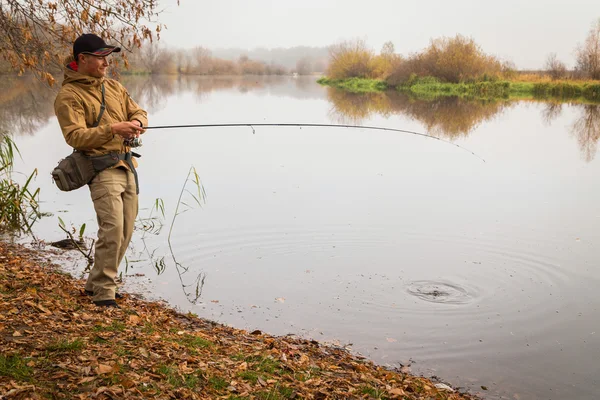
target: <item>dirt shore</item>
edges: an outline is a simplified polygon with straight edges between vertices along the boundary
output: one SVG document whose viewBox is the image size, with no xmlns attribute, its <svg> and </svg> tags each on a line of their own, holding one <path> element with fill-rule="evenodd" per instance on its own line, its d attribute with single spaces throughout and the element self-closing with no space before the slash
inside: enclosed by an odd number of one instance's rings
<svg viewBox="0 0 600 400">
<path fill-rule="evenodd" d="M 83 282 L 64 273 L 40 253 L 16 245 L 0 242 L 0 399 L 150 399 L 441 399 L 475 399 L 467 394 L 462 394 L 424 378 L 386 369 L 342 349 L 288 336 L 274 337 L 258 331 L 250 332 L 231 328 L 192 316 L 179 313 L 162 303 L 137 299 L 126 294 L 119 302 L 121 309 L 100 309 L 93 305 L 90 298 L 82 294 Z"/>
</svg>

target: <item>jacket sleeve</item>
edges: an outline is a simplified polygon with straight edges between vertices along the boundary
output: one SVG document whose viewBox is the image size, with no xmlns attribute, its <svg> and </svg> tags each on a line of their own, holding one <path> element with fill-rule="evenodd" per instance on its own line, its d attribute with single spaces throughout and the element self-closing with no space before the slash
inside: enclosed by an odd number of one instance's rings
<svg viewBox="0 0 600 400">
<path fill-rule="evenodd" d="M 110 124 L 101 125 L 94 128 L 87 128 L 84 109 L 81 100 L 70 94 L 60 93 L 57 97 L 54 105 L 57 118 L 66 141 L 70 146 L 77 150 L 88 151 L 101 146 L 110 141 L 115 137 L 112 133 Z"/>
<path fill-rule="evenodd" d="M 123 86 L 122 89 L 124 98 L 124 102 L 126 110 L 128 121 L 132 121 L 137 120 L 142 123 L 142 126 L 147 126 L 148 122 L 147 116 L 147 112 L 140 107 L 130 96 L 126 89 Z"/>
</svg>

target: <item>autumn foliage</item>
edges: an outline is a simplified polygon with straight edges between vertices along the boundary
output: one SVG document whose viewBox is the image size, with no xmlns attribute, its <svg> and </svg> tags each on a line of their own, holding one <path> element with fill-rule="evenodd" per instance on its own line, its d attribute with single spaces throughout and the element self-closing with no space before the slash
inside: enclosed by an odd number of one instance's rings
<svg viewBox="0 0 600 400">
<path fill-rule="evenodd" d="M 369 49 L 363 40 L 341 42 L 332 46 L 329 48 L 330 60 L 326 73 L 329 78 L 334 79 L 357 78 L 375 78 L 372 63 L 374 56 L 373 51 Z"/>
<path fill-rule="evenodd" d="M 159 38 L 163 26 L 155 21 L 159 11 L 157 1 L 118 0 L 0 0 L 0 57 L 9 62 L 12 68 L 20 73 L 27 71 L 35 71 L 51 84 L 55 81 L 50 72 L 62 67 L 62 62 L 66 54 L 70 53 L 73 41 L 82 33 L 96 33 L 110 43 L 115 43 L 127 50 L 141 46 L 143 40 L 151 41 Z"/>
<path fill-rule="evenodd" d="M 426 378 L 413 376 L 406 369 L 391 371 L 342 349 L 290 336 L 274 337 L 258 331 L 249 332 L 224 326 L 190 315 L 179 314 L 160 303 L 148 302 L 127 295 L 120 301 L 121 309 L 99 310 L 78 289 L 83 287 L 83 283 L 55 270 L 46 262 L 47 256 L 35 258 L 32 252 L 0 242 L 0 393 L 11 399 L 63 398 L 132 399 L 315 399 L 372 398 L 375 392 L 379 398 L 398 399 L 473 399 L 468 395 L 460 394 L 444 385 L 440 387 Z"/>
<path fill-rule="evenodd" d="M 363 41 L 345 42 L 332 46 L 330 52 L 330 63 L 327 75 L 332 79 L 361 78 L 383 79 L 390 85 L 397 85 L 408 80 L 413 75 L 417 77 L 433 76 L 444 82 L 456 83 L 495 79 L 501 77 L 507 68 L 500 60 L 493 56 L 486 54 L 473 39 L 458 35 L 452 38 L 441 38 L 432 40 L 429 46 L 424 50 L 404 58 L 396 54 L 391 43 L 386 44 L 379 55 L 375 55 L 366 45 Z"/>
</svg>

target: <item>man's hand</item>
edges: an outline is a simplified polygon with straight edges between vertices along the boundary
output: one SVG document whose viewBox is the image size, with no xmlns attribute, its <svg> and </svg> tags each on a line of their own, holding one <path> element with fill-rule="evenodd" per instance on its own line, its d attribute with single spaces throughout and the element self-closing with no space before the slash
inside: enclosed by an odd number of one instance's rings
<svg viewBox="0 0 600 400">
<path fill-rule="evenodd" d="M 111 131 L 113 135 L 117 135 L 121 136 L 125 139 L 131 139 L 135 137 L 139 137 L 143 130 L 140 126 L 139 121 L 130 122 L 128 121 L 125 121 L 117 123 L 111 125 Z"/>
<path fill-rule="evenodd" d="M 139 125 L 140 128 L 143 128 L 143 124 L 139 120 L 134 119 L 134 120 L 130 122 L 132 122 Z M 141 132 L 142 134 L 146 132 L 146 129 L 143 129 Z"/>
</svg>

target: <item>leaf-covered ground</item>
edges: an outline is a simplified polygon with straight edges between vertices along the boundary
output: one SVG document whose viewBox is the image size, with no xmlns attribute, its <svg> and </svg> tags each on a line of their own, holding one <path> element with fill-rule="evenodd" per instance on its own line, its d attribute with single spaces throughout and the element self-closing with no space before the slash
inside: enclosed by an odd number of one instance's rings
<svg viewBox="0 0 600 400">
<path fill-rule="evenodd" d="M 188 315 L 182 315 L 160 303 L 144 301 L 128 296 L 119 301 L 122 309 L 99 309 L 93 305 L 90 298 L 80 293 L 84 283 L 61 272 L 34 252 L 21 247 L 0 242 L 0 399 L 123 399 L 373 399 L 472 399 L 469 395 L 455 393 L 448 389 L 438 389 L 427 379 L 385 369 L 341 349 L 324 346 L 316 342 L 287 337 L 273 337 L 257 331 L 252 333 L 227 327 Z"/>
</svg>

